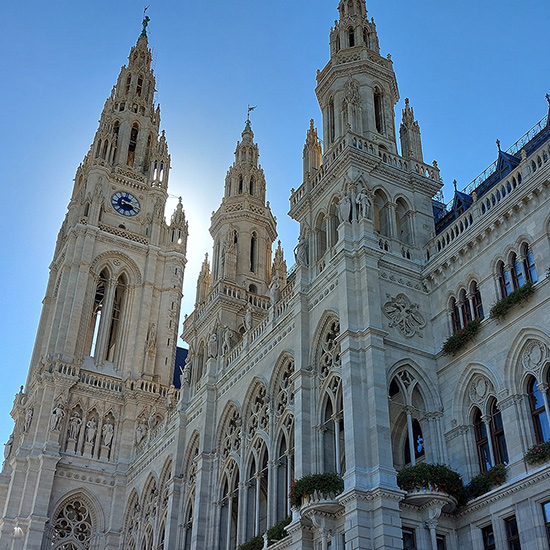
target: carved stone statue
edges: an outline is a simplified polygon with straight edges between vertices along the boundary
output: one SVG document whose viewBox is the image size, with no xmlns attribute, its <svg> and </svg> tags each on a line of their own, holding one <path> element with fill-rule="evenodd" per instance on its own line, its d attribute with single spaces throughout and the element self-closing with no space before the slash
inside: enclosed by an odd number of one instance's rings
<svg viewBox="0 0 550 550">
<path fill-rule="evenodd" d="M 224 332 L 222 348 L 222 354 L 227 354 L 230 350 L 232 346 L 232 333 L 231 329 L 227 326 L 224 327 Z"/>
<path fill-rule="evenodd" d="M 271 305 L 274 305 L 280 300 L 281 294 L 279 282 L 276 277 L 274 278 L 271 283 L 270 288 L 270 297 Z"/>
<path fill-rule="evenodd" d="M 26 412 L 24 421 L 23 426 L 22 433 L 28 433 L 28 432 L 30 428 L 33 416 L 33 412 L 34 412 L 32 407 L 29 407 Z"/>
<path fill-rule="evenodd" d="M 149 329 L 147 337 L 147 351 L 151 353 L 155 350 L 156 344 L 156 327 L 155 323 L 152 323 Z"/>
<path fill-rule="evenodd" d="M 300 235 L 298 239 L 298 243 L 294 250 L 296 263 L 300 266 L 308 266 L 307 241 L 304 235 Z"/>
<path fill-rule="evenodd" d="M 156 408 L 154 406 L 149 417 L 148 422 L 148 427 L 150 431 L 154 430 L 154 429 L 157 425 L 158 422 Z"/>
<path fill-rule="evenodd" d="M 50 421 L 50 429 L 53 431 L 59 431 L 61 422 L 65 415 L 65 413 L 62 407 L 58 405 L 56 405 L 53 410 L 51 414 Z"/>
<path fill-rule="evenodd" d="M 210 338 L 208 344 L 208 357 L 211 358 L 216 358 L 218 354 L 218 345 L 217 336 L 215 332 L 210 336 Z"/>
<path fill-rule="evenodd" d="M 79 435 L 82 422 L 81 418 L 76 413 L 69 419 L 69 439 L 78 440 Z"/>
<path fill-rule="evenodd" d="M 358 217 L 365 219 L 371 219 L 372 201 L 367 192 L 365 188 L 362 188 L 358 195 L 356 197 L 355 201 L 357 205 L 358 209 Z"/>
<path fill-rule="evenodd" d="M 106 447 L 111 447 L 112 442 L 114 433 L 114 429 L 113 425 L 109 422 L 106 422 L 102 428 L 103 444 Z"/>
<path fill-rule="evenodd" d="M 93 443 L 95 440 L 95 438 L 97 430 L 97 424 L 94 418 L 92 418 L 86 423 L 85 438 L 85 442 L 88 443 Z"/>
<path fill-rule="evenodd" d="M 248 306 L 245 313 L 244 323 L 246 331 L 248 331 L 252 330 L 253 326 L 253 321 L 252 310 L 251 306 Z"/>
<path fill-rule="evenodd" d="M 147 426 L 144 418 L 141 418 L 138 422 L 136 427 L 135 436 L 136 445 L 139 445 L 143 440 L 147 432 Z"/>
<path fill-rule="evenodd" d="M 351 207 L 352 205 L 350 197 L 346 193 L 342 193 L 339 201 L 338 206 L 339 217 L 341 222 L 349 222 L 351 214 Z"/>
<path fill-rule="evenodd" d="M 4 453 L 4 457 L 6 460 L 10 457 L 13 446 L 14 440 L 14 434 L 12 433 L 9 438 L 6 444 L 5 443 Z"/>
</svg>

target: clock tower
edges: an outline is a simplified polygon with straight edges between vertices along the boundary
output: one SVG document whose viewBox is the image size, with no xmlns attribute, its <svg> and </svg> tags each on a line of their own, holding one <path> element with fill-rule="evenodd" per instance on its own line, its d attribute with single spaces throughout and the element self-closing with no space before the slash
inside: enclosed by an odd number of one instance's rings
<svg viewBox="0 0 550 550">
<path fill-rule="evenodd" d="M 55 542 L 66 535 L 68 548 L 82 548 L 69 542 L 70 536 L 60 526 L 79 506 L 103 525 L 100 541 L 87 540 L 85 522 L 71 528 L 81 529 L 79 542 L 87 548 L 118 548 L 122 517 L 114 511 L 125 506 L 124 480 L 139 445 L 144 445 L 175 410 L 179 392 L 173 384 L 188 229 L 181 198 L 168 224 L 165 218 L 170 161 L 165 133 L 160 130 L 160 108 L 155 101 L 155 77 L 151 68 L 152 55 L 148 45 L 146 17 L 143 30 L 106 101 L 91 148 L 76 171 L 74 189 L 57 240 L 33 354 L 26 385 L 16 397 L 12 413 L 15 423 L 0 481 L 0 540 L 10 541 L 16 526 L 25 533 L 25 548 L 40 548 L 44 539 Z M 78 498 L 69 496 L 78 489 Z"/>
</svg>

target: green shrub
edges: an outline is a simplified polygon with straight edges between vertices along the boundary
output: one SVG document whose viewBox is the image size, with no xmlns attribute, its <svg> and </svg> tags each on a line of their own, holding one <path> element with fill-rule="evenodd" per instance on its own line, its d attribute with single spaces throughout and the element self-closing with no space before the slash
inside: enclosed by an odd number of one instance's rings
<svg viewBox="0 0 550 550">
<path fill-rule="evenodd" d="M 445 465 L 439 464 L 433 464 L 421 463 L 414 466 L 408 466 L 399 471 L 397 478 L 397 483 L 400 488 L 406 491 L 410 491 L 426 489 L 431 489 L 445 493 L 457 499 L 458 503 L 463 503 L 465 500 L 464 488 L 462 479 L 460 475 Z"/>
<path fill-rule="evenodd" d="M 313 495 L 316 490 L 319 494 L 327 495 L 331 494 L 335 495 L 340 494 L 344 488 L 344 483 L 342 477 L 335 473 L 325 473 L 323 474 L 313 474 L 305 476 L 299 480 L 295 481 L 292 485 L 290 495 L 291 505 L 295 507 L 300 507 L 302 503 L 303 497 Z"/>
<path fill-rule="evenodd" d="M 476 498 L 488 492 L 493 488 L 502 484 L 506 481 L 507 473 L 505 466 L 502 464 L 497 464 L 490 469 L 489 471 L 481 473 L 473 478 L 466 487 L 466 494 L 469 499 Z"/>
<path fill-rule="evenodd" d="M 536 465 L 544 463 L 550 461 L 550 441 L 543 443 L 538 443 L 529 449 L 525 455 L 524 459 L 528 464 L 532 465 Z"/>
<path fill-rule="evenodd" d="M 490 317 L 496 319 L 502 319 L 507 313 L 511 309 L 517 304 L 525 302 L 530 296 L 534 294 L 535 290 L 533 283 L 529 282 L 517 289 L 507 296 L 496 302 L 491 308 L 490 313 Z"/>
<path fill-rule="evenodd" d="M 463 347 L 468 342 L 473 339 L 479 330 L 481 323 L 480 319 L 477 318 L 471 321 L 462 329 L 454 333 L 445 341 L 442 348 L 444 355 L 453 355 Z"/>
<path fill-rule="evenodd" d="M 287 518 L 278 523 L 272 527 L 267 531 L 268 540 L 268 544 L 281 540 L 288 535 L 286 528 L 291 522 L 291 517 L 287 517 Z"/>
<path fill-rule="evenodd" d="M 238 550 L 262 550 L 264 545 L 263 535 L 259 535 L 242 544 L 238 546 Z"/>
</svg>

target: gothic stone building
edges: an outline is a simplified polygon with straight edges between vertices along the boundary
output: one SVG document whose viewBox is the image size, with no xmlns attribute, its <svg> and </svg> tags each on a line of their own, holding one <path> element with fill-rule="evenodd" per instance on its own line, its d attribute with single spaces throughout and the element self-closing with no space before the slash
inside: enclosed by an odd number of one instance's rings
<svg viewBox="0 0 550 550">
<path fill-rule="evenodd" d="M 550 439 L 548 389 L 550 381 L 549 281 L 545 273 L 550 262 L 550 128 L 546 116 L 463 192 L 456 192 L 452 204 L 441 203 L 439 167 L 424 163 L 419 125 L 407 100 L 397 138 L 394 110 L 399 94 L 391 60 L 380 55 L 375 23 L 368 19 L 364 0 L 342 0 L 330 36 L 330 60 L 318 74 L 316 91 L 322 114 L 323 150 L 312 120 L 303 152 L 303 183 L 290 191 L 290 216 L 301 225 L 293 269 L 287 269 L 266 195 L 266 181 L 249 120 L 226 177 L 222 202 L 210 221 L 214 252 L 205 259 L 197 284 L 195 309 L 184 321 L 183 338 L 190 346 L 186 359 L 176 345 L 186 255 L 187 225 L 181 201 L 168 224 L 164 217 L 170 162 L 164 131 L 159 133 L 160 111 L 152 99 L 155 86 L 146 31 L 142 33 L 105 104 L 92 147 L 77 170 L 73 193 L 58 237 L 28 379 L 13 403 L 14 432 L 6 445 L 0 484 L 0 539 L 2 548 L 69 550 L 234 549 L 290 516 L 285 536 L 271 548 L 339 550 L 373 549 L 549 549 L 550 465 L 525 462 L 527 450 Z M 501 463 L 506 473 L 493 488 L 460 506 L 435 482 L 404 491 L 397 484 L 397 472 L 409 464 L 448 464 L 467 481 Z M 345 484 L 341 494 L 316 492 L 299 507 L 291 507 L 289 487 L 308 473 L 340 473 Z"/>
</svg>

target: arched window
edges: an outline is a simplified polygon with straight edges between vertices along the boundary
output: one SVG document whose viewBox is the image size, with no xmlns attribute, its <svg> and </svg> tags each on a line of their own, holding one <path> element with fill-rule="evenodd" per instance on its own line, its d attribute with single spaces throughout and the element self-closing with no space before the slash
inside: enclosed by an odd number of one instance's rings
<svg viewBox="0 0 550 550">
<path fill-rule="evenodd" d="M 128 148 L 127 163 L 128 166 L 132 167 L 134 166 L 135 154 L 137 143 L 139 128 L 138 124 L 134 123 L 131 130 L 130 135 L 130 139 Z"/>
<path fill-rule="evenodd" d="M 374 195 L 374 226 L 376 231 L 382 235 L 387 236 L 391 236 L 390 224 L 389 207 L 388 200 L 385 194 L 381 191 L 377 190 Z"/>
<path fill-rule="evenodd" d="M 375 123 L 376 129 L 378 133 L 384 133 L 384 124 L 383 101 L 383 95 L 377 86 L 374 90 L 374 107 Z"/>
<path fill-rule="evenodd" d="M 319 214 L 316 225 L 316 250 L 317 252 L 316 259 L 319 260 L 323 257 L 327 249 L 327 241 L 326 222 L 325 218 L 323 214 Z"/>
<path fill-rule="evenodd" d="M 104 270 L 100 274 L 95 293 L 91 321 L 91 325 L 89 331 L 87 350 L 87 354 L 93 357 L 95 357 L 99 333 L 99 329 L 103 312 L 108 277 L 108 273 Z"/>
<path fill-rule="evenodd" d="M 250 271 L 254 273 L 256 272 L 257 264 L 257 247 L 258 245 L 257 240 L 257 236 L 255 232 L 253 232 L 251 237 L 250 244 Z"/>
<path fill-rule="evenodd" d="M 113 129 L 113 141 L 112 145 L 111 162 L 116 162 L 116 156 L 118 145 L 119 134 L 120 128 L 120 124 L 118 120 L 114 122 Z"/>
<path fill-rule="evenodd" d="M 331 386 L 333 391 L 325 393 L 325 401 L 323 411 L 323 464 L 325 472 L 335 472 L 342 475 L 345 470 L 345 451 L 343 410 L 340 379 L 335 377 Z"/>
<path fill-rule="evenodd" d="M 249 188 L 249 194 L 252 195 L 254 194 L 254 190 L 255 182 L 254 176 L 252 176 L 250 177 Z"/>
<path fill-rule="evenodd" d="M 114 361 L 116 348 L 119 342 L 122 311 L 124 302 L 127 285 L 127 281 L 125 275 L 121 275 L 117 281 L 115 289 L 111 312 L 111 319 L 106 357 L 107 361 Z"/>
<path fill-rule="evenodd" d="M 237 545 L 237 531 L 239 508 L 239 476 L 237 468 L 233 462 L 224 474 L 224 481 L 222 487 L 220 517 L 219 550 L 234 550 Z"/>
<path fill-rule="evenodd" d="M 453 332 L 456 332 L 461 329 L 460 315 L 458 306 L 455 298 L 453 297 L 450 304 L 451 317 L 452 327 Z"/>
<path fill-rule="evenodd" d="M 464 326 L 469 323 L 472 319 L 472 315 L 470 306 L 469 301 L 466 295 L 466 290 L 462 289 L 459 294 L 459 300 L 462 317 L 462 322 Z"/>
<path fill-rule="evenodd" d="M 497 274 L 499 286 L 501 293 L 501 297 L 505 297 L 511 293 L 513 289 L 512 286 L 512 282 L 510 277 L 510 273 L 506 269 L 504 264 L 501 260 L 497 265 Z"/>
<path fill-rule="evenodd" d="M 335 119 L 334 98 L 330 98 L 328 106 L 328 130 L 329 142 L 330 144 L 334 143 L 335 139 Z"/>
<path fill-rule="evenodd" d="M 194 516 L 193 513 L 193 509 L 194 493 L 189 500 L 187 511 L 185 515 L 186 521 L 184 524 L 184 539 L 183 550 L 191 550 L 191 544 L 193 532 L 193 520 Z"/>
<path fill-rule="evenodd" d="M 80 550 L 89 549 L 91 542 L 93 529 L 92 518 L 89 510 L 83 499 L 76 497 L 67 503 L 57 512 L 53 521 L 52 534 L 52 542 L 56 549 L 63 550 Z"/>
<path fill-rule="evenodd" d="M 131 79 L 131 74 L 128 74 L 126 82 L 125 90 L 126 94 L 128 94 L 130 89 Z"/>
<path fill-rule="evenodd" d="M 528 384 L 528 391 L 531 414 L 537 443 L 540 443 L 550 441 L 550 428 L 547 411 L 546 412 L 544 397 L 537 381 L 534 377 L 530 377 Z"/>
<path fill-rule="evenodd" d="M 354 47 L 355 45 L 355 33 L 353 28 L 351 26 L 348 30 L 348 35 L 349 47 Z"/>
<path fill-rule="evenodd" d="M 472 304 L 474 312 L 474 317 L 478 319 L 484 319 L 484 314 L 480 291 L 477 282 L 473 281 L 471 284 L 470 288 L 472 299 Z"/>
<path fill-rule="evenodd" d="M 524 285 L 525 280 L 523 274 L 522 263 L 514 252 L 510 257 L 510 268 L 513 290 L 517 289 Z"/>
<path fill-rule="evenodd" d="M 492 467 L 491 460 L 488 436 L 487 433 L 487 425 L 483 422 L 481 410 L 475 407 L 473 419 L 475 438 L 478 457 L 480 468 L 482 472 L 487 471 Z"/>
<path fill-rule="evenodd" d="M 526 243 L 522 245 L 523 264 L 524 268 L 524 272 L 528 281 L 535 284 L 538 280 L 538 278 L 534 258 L 534 256 L 532 252 Z"/>
<path fill-rule="evenodd" d="M 492 398 L 489 409 L 490 411 L 490 422 L 492 442 L 495 464 L 508 464 L 508 454 L 502 419 L 501 413 L 498 407 L 496 399 Z"/>
<path fill-rule="evenodd" d="M 410 441 L 409 435 L 407 434 L 404 451 L 405 464 L 411 464 L 411 447 L 413 447 L 414 449 L 415 463 L 420 459 L 425 456 L 425 451 L 424 440 L 420 424 L 415 418 L 412 422 L 413 445 L 411 446 Z"/>
<path fill-rule="evenodd" d="M 238 193 L 241 194 L 243 193 L 243 177 L 241 174 L 239 177 L 238 189 Z"/>
<path fill-rule="evenodd" d="M 141 96 L 142 92 L 143 84 L 143 78 L 141 75 L 139 76 L 138 77 L 136 91 L 138 96 Z"/>
<path fill-rule="evenodd" d="M 267 512 L 268 492 L 267 494 L 268 462 L 267 450 L 263 441 L 258 441 L 255 446 L 257 452 L 256 456 L 252 458 L 249 471 L 249 478 L 247 482 L 247 534 L 246 538 L 249 539 L 262 533 L 267 529 Z"/>
<path fill-rule="evenodd" d="M 406 244 L 412 244 L 411 226 L 410 219 L 410 210 L 408 206 L 402 198 L 398 198 L 396 202 L 396 215 L 397 237 L 400 241 Z"/>
</svg>

